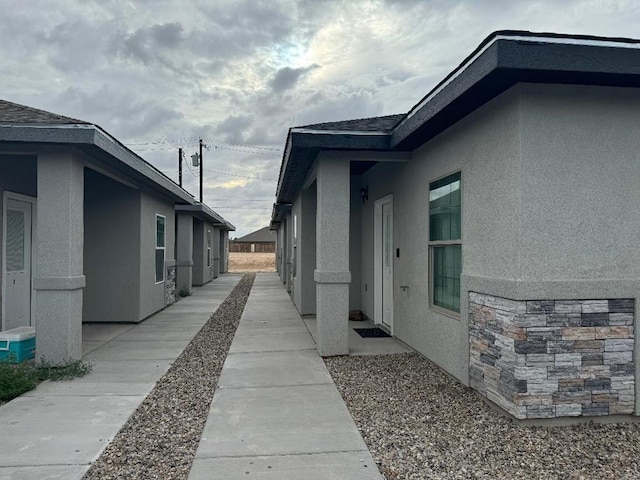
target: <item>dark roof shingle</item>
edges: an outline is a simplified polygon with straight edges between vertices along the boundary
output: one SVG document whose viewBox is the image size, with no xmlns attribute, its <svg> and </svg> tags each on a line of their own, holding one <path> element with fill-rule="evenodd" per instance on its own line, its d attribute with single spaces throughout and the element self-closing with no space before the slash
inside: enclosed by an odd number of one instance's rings
<svg viewBox="0 0 640 480">
<path fill-rule="evenodd" d="M 275 231 L 270 230 L 269 225 L 256 231 L 250 233 L 242 237 L 232 240 L 235 242 L 239 242 L 241 243 L 245 242 L 249 243 L 258 242 L 275 242 L 276 240 Z"/>
<path fill-rule="evenodd" d="M 342 121 L 330 122 L 301 126 L 295 128 L 318 130 L 358 131 L 376 132 L 377 131 L 386 132 L 391 131 L 396 124 L 404 118 L 406 114 L 391 115 Z"/>
<path fill-rule="evenodd" d="M 60 115 L 50 112 L 18 104 L 0 99 L 0 122 L 11 123 L 38 124 L 90 124 L 89 122 Z"/>
</svg>

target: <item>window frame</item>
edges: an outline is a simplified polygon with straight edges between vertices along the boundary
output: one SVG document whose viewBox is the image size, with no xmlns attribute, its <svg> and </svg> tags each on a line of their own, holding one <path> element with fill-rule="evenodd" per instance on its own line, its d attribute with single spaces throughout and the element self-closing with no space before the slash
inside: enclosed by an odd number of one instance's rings
<svg viewBox="0 0 640 480">
<path fill-rule="evenodd" d="M 462 217 L 462 190 L 463 180 L 462 170 L 460 169 L 441 176 L 434 179 L 429 182 L 428 195 L 428 214 L 427 218 L 428 230 L 428 264 L 429 286 L 428 288 L 429 308 L 434 311 L 443 315 L 459 320 L 461 319 L 461 312 L 445 308 L 434 303 L 434 290 L 435 286 L 434 277 L 434 253 L 435 247 L 452 246 L 459 245 L 462 251 L 463 238 Z M 431 229 L 430 196 L 432 189 L 432 184 L 459 173 L 460 191 L 460 239 L 438 240 L 431 240 Z M 462 303 L 462 295 L 460 295 L 460 303 Z"/>
<path fill-rule="evenodd" d="M 163 284 L 166 280 L 166 274 L 165 270 L 166 260 L 166 239 L 167 227 L 166 216 L 156 213 L 155 216 L 155 239 L 154 262 L 154 267 L 155 285 Z M 158 281 L 157 260 L 157 255 L 159 250 L 163 250 L 162 275 L 162 279 Z M 161 246 L 158 245 L 158 220 L 161 218 L 163 221 L 164 230 L 163 233 L 163 245 Z"/>
<path fill-rule="evenodd" d="M 207 229 L 207 267 L 211 267 L 212 265 L 212 255 L 211 257 L 212 249 L 212 231 L 209 229 Z"/>
</svg>

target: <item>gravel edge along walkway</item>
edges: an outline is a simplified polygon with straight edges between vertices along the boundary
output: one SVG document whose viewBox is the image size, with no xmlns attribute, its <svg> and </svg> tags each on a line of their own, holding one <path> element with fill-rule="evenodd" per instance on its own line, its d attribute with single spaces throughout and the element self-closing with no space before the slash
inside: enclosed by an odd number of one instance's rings
<svg viewBox="0 0 640 480">
<path fill-rule="evenodd" d="M 388 480 L 403 479 L 635 479 L 640 478 L 640 423 L 605 424 L 585 423 L 561 427 L 523 426 L 496 412 L 467 388 L 450 377 L 434 364 L 416 353 L 391 355 L 338 357 L 324 359 L 326 364 L 381 472 Z"/>
<path fill-rule="evenodd" d="M 160 380 L 98 459 L 92 465 L 83 478 L 87 480 L 102 479 L 187 479 L 198 446 L 221 370 L 253 284 L 256 274 L 246 274 Z"/>
</svg>

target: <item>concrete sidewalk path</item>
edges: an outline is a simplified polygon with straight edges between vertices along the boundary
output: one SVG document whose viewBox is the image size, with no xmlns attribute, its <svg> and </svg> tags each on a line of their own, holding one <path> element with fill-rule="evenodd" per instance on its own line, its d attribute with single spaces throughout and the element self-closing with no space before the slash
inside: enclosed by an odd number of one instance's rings
<svg viewBox="0 0 640 480">
<path fill-rule="evenodd" d="M 324 363 L 317 353 L 313 340 L 276 274 L 258 274 L 222 371 L 195 459 L 188 480 L 286 479 L 325 480 L 383 480 Z"/>
<path fill-rule="evenodd" d="M 195 289 L 193 295 L 183 299 L 139 324 L 96 324 L 83 326 L 83 341 L 84 359 L 94 364 L 92 372 L 85 377 L 68 382 L 44 382 L 36 389 L 0 407 L 0 479 L 22 480 L 45 479 L 80 479 L 122 427 L 158 381 L 241 279 L 242 275 L 225 274 L 206 285 Z"/>
</svg>

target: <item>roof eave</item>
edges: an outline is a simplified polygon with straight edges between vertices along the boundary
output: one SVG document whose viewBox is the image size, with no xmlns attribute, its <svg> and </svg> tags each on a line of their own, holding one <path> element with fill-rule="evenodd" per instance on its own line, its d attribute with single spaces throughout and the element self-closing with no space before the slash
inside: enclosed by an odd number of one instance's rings
<svg viewBox="0 0 640 480">
<path fill-rule="evenodd" d="M 482 43 L 480 47 L 418 103 L 398 125 L 393 132 L 391 143 L 392 148 L 414 149 L 517 83 L 522 82 L 625 86 L 640 86 L 640 46 L 637 42 L 628 44 L 618 41 L 596 41 L 591 37 L 583 39 L 558 35 L 528 34 L 521 32 L 497 32 Z"/>
<path fill-rule="evenodd" d="M 90 154 L 95 149 L 117 160 L 127 167 L 133 170 L 146 180 L 149 186 L 171 197 L 175 202 L 192 204 L 194 200 L 192 196 L 159 171 L 140 157 L 128 149 L 113 137 L 96 125 L 90 124 L 44 124 L 4 123 L 0 122 L 0 142 L 14 143 L 74 146 Z"/>
<path fill-rule="evenodd" d="M 355 131 L 315 130 L 307 128 L 292 128 L 289 132 L 276 193 L 277 203 L 291 203 L 313 163 L 317 154 L 321 150 L 355 150 L 384 151 L 389 150 L 391 137 L 389 133 L 380 131 Z"/>
</svg>

